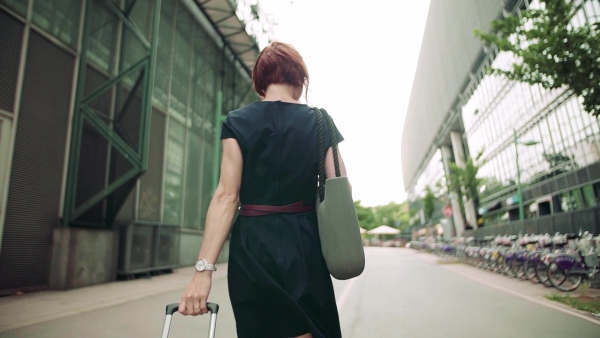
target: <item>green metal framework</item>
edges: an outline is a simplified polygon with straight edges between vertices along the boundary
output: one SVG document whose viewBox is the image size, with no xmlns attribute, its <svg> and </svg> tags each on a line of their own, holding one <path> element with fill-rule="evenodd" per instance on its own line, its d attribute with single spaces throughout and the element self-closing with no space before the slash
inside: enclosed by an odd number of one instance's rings
<svg viewBox="0 0 600 338">
<path fill-rule="evenodd" d="M 103 208 L 104 216 L 100 223 L 110 227 L 129 193 L 135 186 L 136 180 L 147 170 L 150 119 L 152 106 L 151 100 L 158 41 L 158 28 L 161 0 L 154 0 L 152 17 L 150 41 L 129 17 L 135 6 L 148 6 L 148 1 L 125 0 L 123 5 L 119 6 L 110 0 L 88 0 L 86 3 L 82 45 L 79 64 L 68 168 L 68 173 L 63 218 L 64 225 L 72 225 L 77 222 L 78 218 L 99 203 L 105 201 L 110 202 L 112 206 Z M 119 50 L 122 52 L 118 61 L 118 72 L 101 86 L 84 96 L 88 55 L 92 25 L 93 5 L 103 3 L 119 20 L 122 26 Z M 82 149 L 82 137 L 85 125 L 90 127 L 108 142 L 108 148 L 111 153 L 109 165 L 111 172 L 115 172 L 117 157 L 126 159 L 131 168 L 112 181 L 108 180 L 102 189 L 94 193 L 82 203 L 76 205 L 78 180 L 80 173 L 79 165 Z M 137 93 L 141 93 L 141 108 L 139 118 L 139 137 L 137 150 L 134 143 L 125 133 L 119 132 L 120 120 L 130 105 Z M 113 119 L 102 115 L 91 107 L 91 103 L 103 94 L 116 88 L 117 98 L 114 108 L 115 112 Z M 126 33 L 130 34 L 148 51 L 130 66 L 125 67 L 124 54 L 125 44 L 130 42 L 126 37 Z M 127 96 L 123 98 L 123 88 L 129 89 L 123 82 L 133 77 L 134 81 Z M 118 106 L 119 101 L 124 104 Z"/>
</svg>

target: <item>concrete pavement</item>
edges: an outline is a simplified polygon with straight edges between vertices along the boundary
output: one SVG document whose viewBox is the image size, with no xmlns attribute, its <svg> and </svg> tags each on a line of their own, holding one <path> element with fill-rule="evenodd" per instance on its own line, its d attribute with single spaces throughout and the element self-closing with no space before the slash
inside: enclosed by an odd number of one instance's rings
<svg viewBox="0 0 600 338">
<path fill-rule="evenodd" d="M 58 325 L 69 317 L 81 318 L 82 314 L 88 313 L 92 316 L 100 310 L 122 304 L 123 308 L 131 307 L 124 313 L 130 313 L 142 307 L 152 307 L 154 312 L 155 305 L 177 300 L 193 274 L 193 267 L 179 269 L 170 274 L 163 275 L 150 278 L 115 282 L 65 291 L 46 291 L 6 297 L 0 297 L 0 337 L 5 331 L 22 332 L 27 330 L 16 330 L 27 327 L 36 328 L 37 332 L 47 326 Z M 390 255 L 397 266 L 379 264 L 371 261 L 366 272 L 370 275 L 375 271 L 380 271 L 383 275 L 376 280 L 390 280 L 390 272 L 402 279 L 412 271 L 420 271 L 418 261 L 446 270 L 465 278 L 540 305 L 559 310 L 566 316 L 575 316 L 600 324 L 600 320 L 587 313 L 575 310 L 562 304 L 545 299 L 544 295 L 557 292 L 555 289 L 510 278 L 462 264 L 439 264 L 440 258 L 434 255 L 406 249 L 388 248 L 367 248 L 367 256 L 383 260 L 382 254 Z M 348 281 L 334 281 L 338 303 L 341 312 L 342 326 L 351 329 L 357 319 L 350 311 L 357 300 L 356 293 L 363 289 L 362 281 L 367 275 Z M 215 272 L 213 286 L 220 299 L 226 299 L 226 264 L 219 264 L 219 270 Z M 223 324 L 231 326 L 233 318 L 227 303 L 222 306 L 223 311 L 218 332 L 235 332 L 233 328 L 226 328 Z M 161 315 L 157 312 L 153 320 L 156 327 L 148 328 L 147 332 L 157 332 L 162 324 L 159 317 Z M 161 294 L 159 301 L 147 302 L 146 299 L 155 298 Z M 592 288 L 591 293 L 600 296 L 600 290 Z M 399 249 L 404 253 L 398 257 Z M 402 273 L 400 268 L 407 269 Z"/>
<path fill-rule="evenodd" d="M 169 274 L 127 281 L 120 281 L 63 291 L 57 291 L 51 290 L 4 297 L 0 297 L 0 332 L 11 330 L 56 319 L 109 307 L 141 299 L 146 297 L 177 290 L 183 291 L 191 279 L 194 271 L 194 267 L 187 267 L 178 269 Z M 213 273 L 213 279 L 225 278 L 227 274 L 227 264 L 218 264 L 218 270 Z"/>
<path fill-rule="evenodd" d="M 589 313 L 575 309 L 564 304 L 549 300 L 544 297 L 553 294 L 570 294 L 577 295 L 578 291 L 576 290 L 570 293 L 563 293 L 555 288 L 532 283 L 526 280 L 522 280 L 481 269 L 465 264 L 445 264 L 443 263 L 455 261 L 455 258 L 442 258 L 435 255 L 423 252 L 417 252 L 420 258 L 428 261 L 429 263 L 437 265 L 461 275 L 466 278 L 529 301 L 554 308 L 560 311 L 585 318 L 585 319 L 600 323 L 600 318 L 594 317 Z M 589 288 L 588 295 L 600 298 L 600 289 L 596 288 Z"/>
</svg>

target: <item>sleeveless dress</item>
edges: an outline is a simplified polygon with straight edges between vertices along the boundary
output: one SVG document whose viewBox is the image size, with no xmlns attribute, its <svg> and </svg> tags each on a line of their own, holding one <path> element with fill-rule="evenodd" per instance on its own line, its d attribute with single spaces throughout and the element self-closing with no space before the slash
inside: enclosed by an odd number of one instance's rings
<svg viewBox="0 0 600 338">
<path fill-rule="evenodd" d="M 260 216 L 237 216 L 231 233 L 228 269 L 228 287 L 235 318 L 238 338 L 271 338 L 294 337 L 310 332 L 316 338 L 342 337 L 332 281 L 322 255 L 315 211 L 300 213 L 279 213 Z M 318 166 L 318 150 L 316 120 L 315 112 L 308 105 L 274 101 L 254 102 L 238 110 L 230 112 L 223 124 L 221 139 L 235 138 L 240 146 L 243 158 L 243 169 L 240 193 L 240 204 L 250 204 L 282 206 L 301 201 L 306 205 L 314 205 L 316 201 Z M 326 144 L 329 148 L 329 131 L 324 127 Z M 339 141 L 344 139 L 336 128 Z"/>
</svg>

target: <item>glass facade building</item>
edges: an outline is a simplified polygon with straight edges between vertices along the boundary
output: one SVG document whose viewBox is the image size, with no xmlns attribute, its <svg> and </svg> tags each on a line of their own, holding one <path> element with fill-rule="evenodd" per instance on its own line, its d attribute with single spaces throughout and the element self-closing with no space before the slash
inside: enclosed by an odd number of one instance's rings
<svg viewBox="0 0 600 338">
<path fill-rule="evenodd" d="M 600 189 L 600 121 L 582 108 L 582 100 L 566 88 L 548 90 L 539 85 L 525 84 L 487 73 L 487 67 L 507 69 L 516 61 L 511 54 L 499 51 L 494 47 L 484 48 L 480 42 L 478 48 L 465 48 L 472 65 L 462 68 L 463 74 L 452 74 L 461 86 L 441 88 L 439 92 L 429 92 L 430 95 L 448 95 L 449 91 L 455 93 L 443 113 L 439 129 L 439 136 L 429 143 L 430 148 L 409 157 L 404 149 L 412 139 L 410 135 L 403 139 L 403 160 L 411 163 L 403 167 L 409 171 L 404 176 L 408 194 L 415 200 L 422 196 L 425 183 L 432 186 L 431 161 L 435 162 L 440 176 L 445 176 L 449 169 L 443 166 L 445 161 L 464 165 L 465 159 L 474 158 L 481 153 L 478 176 L 482 180 L 477 201 L 472 201 L 472 210 L 465 208 L 466 213 L 474 213 L 479 229 L 467 233 L 479 236 L 503 233 L 534 233 L 587 230 L 598 233 Z M 485 29 L 493 19 L 502 17 L 503 12 L 500 7 L 483 18 L 481 8 L 471 8 L 457 17 L 447 17 L 446 27 L 429 21 L 435 17 L 445 5 L 433 0 L 428 24 L 431 30 L 446 30 L 458 35 L 455 39 L 469 46 L 478 42 L 464 30 L 459 30 L 461 15 L 479 15 L 483 22 L 470 27 L 471 31 L 476 28 Z M 573 26 L 594 24 L 600 21 L 600 2 L 596 0 L 580 0 L 575 2 L 577 10 L 571 20 Z M 411 118 L 424 104 L 416 100 L 419 91 L 424 90 L 415 79 L 405 132 L 410 126 Z M 515 14 L 530 6 L 541 6 L 537 1 L 504 1 L 504 10 Z M 523 191 L 524 220 L 520 220 L 517 184 L 520 180 Z M 446 148 L 448 156 L 441 158 L 429 155 L 435 150 Z M 465 57 L 465 52 L 452 51 L 445 56 L 450 58 Z M 428 46 L 426 34 L 422 52 L 431 52 L 436 47 Z M 420 60 L 419 66 L 428 67 L 427 60 Z M 467 223 L 473 224 L 474 219 L 466 215 Z M 442 72 L 438 76 L 449 77 Z M 451 47 L 437 46 L 442 49 Z"/>
<path fill-rule="evenodd" d="M 269 26 L 253 1 L 213 1 L 209 7 L 190 0 L 167 1 L 45 0 L 0 0 L 0 114 L 0 292 L 49 288 L 70 288 L 114 280 L 119 275 L 130 275 L 168 269 L 193 263 L 199 248 L 208 206 L 217 182 L 220 157 L 220 126 L 226 113 L 258 99 L 251 86 L 250 68 L 260 49 L 268 42 Z"/>
</svg>

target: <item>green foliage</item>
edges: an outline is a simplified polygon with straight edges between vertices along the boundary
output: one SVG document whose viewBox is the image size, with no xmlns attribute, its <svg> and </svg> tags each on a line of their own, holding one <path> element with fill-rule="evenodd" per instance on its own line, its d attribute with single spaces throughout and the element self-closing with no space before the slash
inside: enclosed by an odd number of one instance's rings
<svg viewBox="0 0 600 338">
<path fill-rule="evenodd" d="M 490 73 L 502 75 L 509 79 L 532 84 L 539 84 L 548 89 L 560 88 L 566 86 L 583 99 L 583 108 L 594 117 L 600 115 L 600 23 L 575 27 L 571 25 L 570 19 L 576 10 L 576 1 L 554 0 L 540 0 L 541 8 L 522 10 L 520 15 L 510 15 L 500 20 L 494 20 L 491 24 L 493 33 L 488 34 L 477 28 L 473 33 L 487 44 L 496 46 L 499 51 L 513 52 L 518 61 L 508 70 L 489 68 Z"/>
<path fill-rule="evenodd" d="M 407 202 L 404 202 L 399 204 L 391 202 L 390 204 L 373 207 L 366 207 L 361 205 L 361 200 L 354 202 L 356 208 L 360 226 L 365 229 L 370 230 L 381 225 L 387 225 L 402 230 L 407 229 L 409 225 L 410 213 Z"/>
<path fill-rule="evenodd" d="M 464 216 L 465 214 L 464 197 L 468 200 L 473 200 L 477 205 L 479 198 L 479 188 L 486 180 L 477 177 L 479 170 L 484 163 L 480 160 L 483 154 L 483 149 L 477 156 L 469 158 L 466 162 L 464 168 L 459 167 L 456 163 L 451 162 L 449 165 L 451 174 L 446 176 L 446 182 L 448 190 L 457 193 L 461 211 Z M 479 206 L 475 205 L 476 209 Z"/>
<path fill-rule="evenodd" d="M 482 150 L 475 158 L 471 157 L 466 162 L 464 168 L 459 167 L 456 163 L 450 163 L 450 175 L 446 178 L 448 183 L 448 189 L 452 191 L 457 192 L 460 196 L 464 196 L 468 199 L 475 200 L 479 197 L 479 187 L 485 181 L 478 177 L 478 171 L 484 163 L 478 163 L 483 154 Z"/>
<path fill-rule="evenodd" d="M 435 210 L 435 203 L 437 199 L 430 186 L 426 186 L 425 192 L 425 196 L 422 198 L 423 208 L 423 209 L 426 219 L 430 219 L 433 214 Z"/>
<path fill-rule="evenodd" d="M 372 208 L 362 206 L 360 200 L 354 202 L 356 209 L 359 222 L 360 226 L 365 229 L 369 230 L 375 227 L 374 225 L 375 223 L 375 216 L 373 211 Z"/>
</svg>

